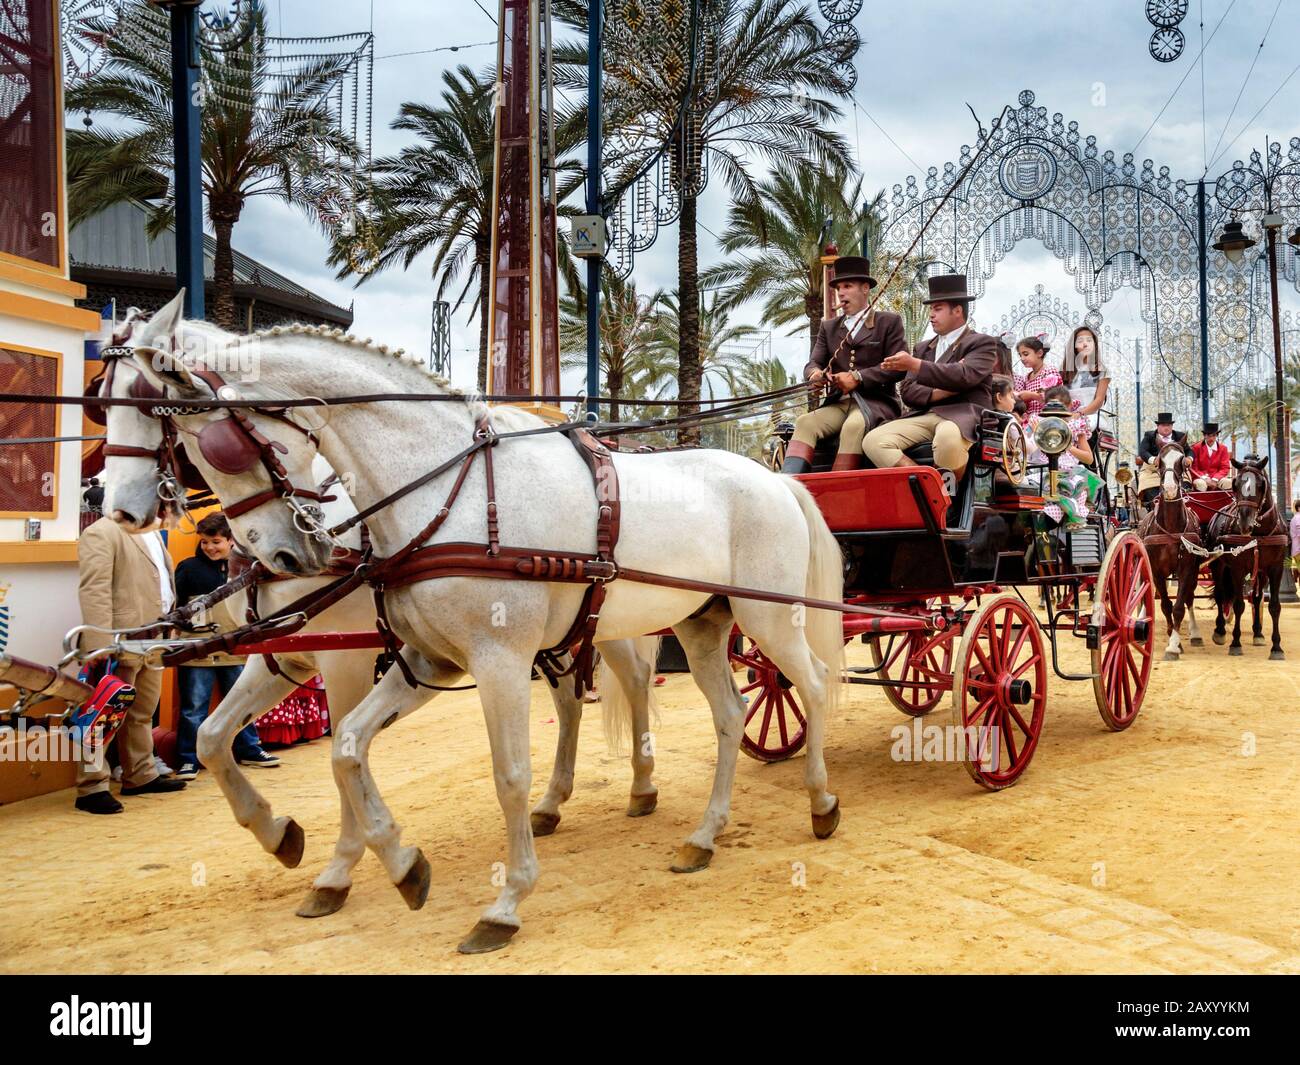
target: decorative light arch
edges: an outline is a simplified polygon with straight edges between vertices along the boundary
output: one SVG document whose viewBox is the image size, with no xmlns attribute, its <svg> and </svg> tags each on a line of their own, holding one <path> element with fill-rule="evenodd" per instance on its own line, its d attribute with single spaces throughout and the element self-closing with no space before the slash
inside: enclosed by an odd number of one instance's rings
<svg viewBox="0 0 1300 1065">
<path fill-rule="evenodd" d="M 978 150 L 963 144 L 957 160 L 892 187 L 881 246 L 899 255 L 916 242 L 915 254 L 932 274 L 956 269 L 967 274 L 973 295 L 981 296 L 1001 259 L 1022 240 L 1036 238 L 1060 260 L 1087 308 L 1082 320 L 1100 329 L 1104 322 L 1102 308 L 1121 286 L 1138 288 L 1153 376 L 1170 380 L 1169 408 L 1190 425 L 1206 407 L 1217 406 L 1229 389 L 1265 380 L 1271 371 L 1271 319 L 1267 301 L 1259 299 L 1258 257 L 1234 264 L 1208 246 L 1223 221 L 1262 207 L 1264 174 L 1274 182 L 1274 210 L 1287 215 L 1287 231 L 1300 222 L 1300 138 L 1292 138 L 1285 160 L 1279 144 L 1270 145 L 1267 161 L 1254 152 L 1249 163 L 1238 162 L 1219 179 L 1200 182 L 1172 178 L 1169 167 L 1099 149 L 1096 136 L 1081 134 L 1078 123 L 1036 105 L 1034 93 L 1026 89 L 985 136 L 985 151 L 977 163 L 966 170 Z M 1295 252 L 1279 263 L 1279 277 L 1300 293 Z M 1278 174 L 1287 185 L 1286 204 L 1277 203 Z M 938 203 L 951 189 L 951 197 L 925 229 Z"/>
</svg>

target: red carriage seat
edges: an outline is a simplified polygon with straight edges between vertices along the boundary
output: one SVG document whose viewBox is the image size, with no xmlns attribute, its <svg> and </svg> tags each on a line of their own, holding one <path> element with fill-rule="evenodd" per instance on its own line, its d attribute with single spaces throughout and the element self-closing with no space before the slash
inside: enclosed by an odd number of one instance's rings
<svg viewBox="0 0 1300 1065">
<path fill-rule="evenodd" d="M 1218 489 L 1201 492 L 1192 491 L 1183 493 L 1188 505 L 1202 525 L 1206 525 L 1215 515 L 1219 511 L 1227 509 L 1233 503 L 1233 493 L 1227 490 Z"/>
<path fill-rule="evenodd" d="M 806 474 L 798 477 L 814 496 L 832 532 L 869 531 L 944 530 L 948 503 L 940 470 L 924 466 L 903 466 L 889 469 L 842 471 Z"/>
</svg>

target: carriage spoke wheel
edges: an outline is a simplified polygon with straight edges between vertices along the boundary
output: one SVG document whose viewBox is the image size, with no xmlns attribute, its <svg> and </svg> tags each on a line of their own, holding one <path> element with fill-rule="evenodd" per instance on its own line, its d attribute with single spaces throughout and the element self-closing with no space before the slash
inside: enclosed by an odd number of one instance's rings
<svg viewBox="0 0 1300 1065">
<path fill-rule="evenodd" d="M 900 683 L 881 685 L 887 697 L 896 708 L 911 716 L 924 716 L 938 706 L 944 695 L 951 687 L 951 667 L 954 641 L 960 630 L 955 626 L 941 632 L 914 631 L 873 638 L 869 643 L 872 662 L 877 669 L 876 678 Z"/>
<path fill-rule="evenodd" d="M 759 761 L 776 762 L 790 758 L 802 748 L 806 741 L 806 726 L 805 717 L 791 683 L 748 637 L 744 637 L 742 652 L 729 651 L 729 657 L 734 666 L 743 667 L 746 671 L 740 691 L 747 699 L 746 720 L 740 746 L 745 753 Z"/>
<path fill-rule="evenodd" d="M 958 732 L 956 750 L 973 779 L 988 790 L 999 790 L 1013 784 L 1027 767 L 1035 751 L 1043 723 L 1046 701 L 1047 663 L 1038 622 L 1031 610 L 1017 598 L 1002 594 L 981 607 L 965 627 L 954 661 L 953 713 Z"/>
<path fill-rule="evenodd" d="M 1095 700 L 1102 719 L 1110 730 L 1119 731 L 1128 728 L 1136 718 L 1141 706 L 1152 666 L 1155 634 L 1154 616 L 1155 588 L 1149 559 L 1139 537 L 1131 532 L 1124 532 L 1111 543 L 1098 578 L 1098 604 L 1092 622 L 1098 626 L 1098 646 L 1090 652 Z"/>
</svg>

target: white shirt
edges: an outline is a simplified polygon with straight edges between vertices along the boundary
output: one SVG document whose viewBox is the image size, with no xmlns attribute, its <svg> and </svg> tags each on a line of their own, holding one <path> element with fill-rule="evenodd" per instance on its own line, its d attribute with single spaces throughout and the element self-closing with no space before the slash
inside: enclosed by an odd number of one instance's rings
<svg viewBox="0 0 1300 1065">
<path fill-rule="evenodd" d="M 170 613 L 175 604 L 175 597 L 170 569 L 168 565 L 166 551 L 160 533 L 154 531 L 142 535 L 143 542 L 158 572 L 162 614 Z"/>
<path fill-rule="evenodd" d="M 957 340 L 967 328 L 973 328 L 969 321 L 938 337 L 935 352 L 935 362 L 941 361 L 945 353 Z"/>
<path fill-rule="evenodd" d="M 845 326 L 849 336 L 853 340 L 857 340 L 857 335 L 865 321 L 869 309 L 865 307 L 861 311 L 846 320 Z"/>
</svg>

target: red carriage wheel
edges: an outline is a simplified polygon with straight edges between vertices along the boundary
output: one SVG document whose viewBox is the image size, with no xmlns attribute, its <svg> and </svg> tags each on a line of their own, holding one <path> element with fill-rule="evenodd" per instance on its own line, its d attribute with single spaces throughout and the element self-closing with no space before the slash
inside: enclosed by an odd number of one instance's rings
<svg viewBox="0 0 1300 1065">
<path fill-rule="evenodd" d="M 1099 712 L 1107 727 L 1114 731 L 1124 730 L 1133 723 L 1141 707 L 1153 662 L 1155 590 L 1150 562 L 1140 538 L 1134 532 L 1124 532 L 1111 542 L 1098 577 L 1096 609 L 1092 621 L 1097 628 L 1097 645 L 1091 652 L 1094 693 Z"/>
<path fill-rule="evenodd" d="M 887 698 L 896 708 L 911 716 L 924 716 L 938 706 L 944 695 L 951 687 L 951 669 L 953 646 L 958 630 L 955 626 L 939 632 L 914 631 L 873 638 L 869 643 L 873 665 L 877 668 L 876 677 L 902 683 L 882 685 Z"/>
<path fill-rule="evenodd" d="M 728 653 L 732 663 L 745 668 L 747 681 L 739 690 L 748 701 L 745 728 L 740 747 L 751 757 L 764 762 L 777 762 L 790 758 L 802 748 L 806 741 L 805 718 L 791 683 L 748 637 L 743 637 L 743 651 Z"/>
<path fill-rule="evenodd" d="M 1026 769 L 1034 753 L 1042 727 L 1046 702 L 1047 663 L 1038 622 L 1031 610 L 1017 597 L 1000 595 L 983 605 L 966 625 L 954 661 L 953 711 L 958 733 L 956 749 L 972 779 L 989 790 L 999 790 L 1013 784 Z"/>
</svg>

